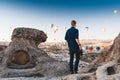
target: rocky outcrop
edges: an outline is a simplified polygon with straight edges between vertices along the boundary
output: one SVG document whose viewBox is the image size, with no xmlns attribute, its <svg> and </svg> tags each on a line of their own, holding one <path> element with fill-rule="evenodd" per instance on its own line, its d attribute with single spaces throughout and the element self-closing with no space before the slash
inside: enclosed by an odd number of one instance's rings
<svg viewBox="0 0 120 80">
<path fill-rule="evenodd" d="M 37 47 L 41 42 L 45 42 L 47 38 L 47 35 L 42 31 L 34 29 L 28 28 L 15 28 L 12 34 L 12 40 L 9 45 L 3 53 L 4 54 L 3 57 L 2 62 L 0 66 L 0 77 L 20 77 L 33 76 L 37 75 L 41 77 L 42 76 L 50 75 L 59 76 L 63 74 L 67 73 L 68 69 L 68 63 L 64 62 L 58 62 L 58 61 L 54 59 L 49 57 L 46 52 L 45 52 Z"/>
<path fill-rule="evenodd" d="M 104 55 L 104 58 L 101 58 L 101 61 L 107 63 L 102 65 L 103 66 L 98 67 L 97 71 L 96 72 L 98 79 L 99 80 L 103 79 L 106 80 L 120 80 L 120 33 L 117 38 L 116 36 L 116 39 L 115 39 L 113 44 L 111 48 L 108 52 L 108 53 Z M 100 60 L 99 58 L 98 61 Z"/>
<path fill-rule="evenodd" d="M 115 60 L 114 61 L 108 62 L 108 63 L 103 65 L 99 67 L 98 68 L 96 72 L 96 74 L 97 80 L 120 80 L 120 73 L 115 72 L 119 70 L 117 70 L 115 69 L 115 65 L 118 64 Z M 120 65 L 118 65 L 118 66 L 119 66 Z"/>
<path fill-rule="evenodd" d="M 106 62 L 114 60 L 118 60 L 119 63 L 120 59 L 120 34 L 119 34 L 114 41 L 114 42 L 109 52 L 106 56 L 105 60 Z"/>
<path fill-rule="evenodd" d="M 41 42 L 45 42 L 47 38 L 47 35 L 42 31 L 36 29 L 26 28 L 18 28 L 14 29 L 14 30 L 12 34 L 12 39 L 11 37 L 12 41 L 19 41 L 19 39 L 22 40 L 28 40 L 29 41 L 29 45 L 30 43 L 35 45 L 38 46 Z"/>
<path fill-rule="evenodd" d="M 69 75 L 63 78 L 63 80 L 74 80 L 72 79 L 77 80 L 120 80 L 120 34 L 119 34 L 114 41 L 114 42 L 111 48 L 109 48 L 111 49 L 100 54 L 102 55 L 96 59 L 92 62 L 86 67 L 80 70 L 79 74 L 73 75 Z"/>
<path fill-rule="evenodd" d="M 10 42 L 10 43 L 7 49 L 6 49 L 4 54 L 5 54 L 4 56 L 3 65 L 9 68 L 18 69 L 31 68 L 36 66 L 36 58 L 37 60 L 36 56 L 39 54 L 36 53 L 37 47 L 38 44 L 42 42 L 46 41 L 47 37 L 45 33 L 43 31 L 35 30 L 37 29 L 23 28 L 18 28 L 14 29 L 14 30 L 12 34 L 12 42 Z M 42 55 L 42 52 L 41 53 Z"/>
</svg>

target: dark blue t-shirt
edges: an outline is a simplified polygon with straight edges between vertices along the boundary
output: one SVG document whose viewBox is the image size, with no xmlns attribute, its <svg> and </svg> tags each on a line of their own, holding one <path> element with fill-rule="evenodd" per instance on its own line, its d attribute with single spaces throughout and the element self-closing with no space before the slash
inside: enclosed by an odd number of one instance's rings
<svg viewBox="0 0 120 80">
<path fill-rule="evenodd" d="M 78 29 L 74 28 L 76 27 L 71 27 L 71 28 L 67 30 L 65 37 L 65 39 L 68 43 L 68 45 L 69 49 L 73 51 L 74 50 L 79 50 L 79 46 L 76 41 L 75 39 L 79 39 L 79 33 Z"/>
</svg>

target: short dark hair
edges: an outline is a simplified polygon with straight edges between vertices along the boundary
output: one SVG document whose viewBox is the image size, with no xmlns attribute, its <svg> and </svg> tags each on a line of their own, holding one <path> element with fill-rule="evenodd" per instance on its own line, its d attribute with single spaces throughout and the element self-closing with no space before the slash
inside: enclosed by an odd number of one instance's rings
<svg viewBox="0 0 120 80">
<path fill-rule="evenodd" d="M 77 21 L 73 20 L 70 22 L 76 24 L 76 22 Z"/>
</svg>

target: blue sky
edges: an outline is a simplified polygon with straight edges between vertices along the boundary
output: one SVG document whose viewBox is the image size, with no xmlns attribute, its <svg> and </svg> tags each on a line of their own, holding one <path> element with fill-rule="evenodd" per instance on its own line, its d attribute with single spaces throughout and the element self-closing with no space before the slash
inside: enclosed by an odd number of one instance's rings
<svg viewBox="0 0 120 80">
<path fill-rule="evenodd" d="M 54 41 L 55 38 L 57 42 L 58 41 L 64 41 L 64 37 L 66 30 L 64 29 L 65 27 L 69 28 L 70 26 L 70 21 L 74 19 L 75 20 L 77 21 L 77 28 L 79 29 L 80 33 L 80 39 L 113 39 L 119 34 L 120 30 L 120 6 L 120 0 L 1 0 L 0 3 L 0 41 L 10 41 L 12 32 L 13 29 L 17 27 L 26 27 L 35 28 L 40 30 L 44 30 L 47 33 L 48 37 L 48 41 Z M 54 34 L 53 29 L 50 28 L 50 24 L 55 24 L 53 25 L 58 26 L 58 32 Z M 118 10 L 118 14 L 114 14 L 114 10 Z M 87 31 L 86 32 L 85 27 L 89 27 L 89 30 Z M 105 30 L 103 33 L 102 29 L 106 29 Z"/>
</svg>

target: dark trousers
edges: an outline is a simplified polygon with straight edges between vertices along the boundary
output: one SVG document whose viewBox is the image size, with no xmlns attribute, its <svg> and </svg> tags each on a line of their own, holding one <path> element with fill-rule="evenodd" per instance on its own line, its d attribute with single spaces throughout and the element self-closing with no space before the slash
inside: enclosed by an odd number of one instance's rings
<svg viewBox="0 0 120 80">
<path fill-rule="evenodd" d="M 70 71 L 73 71 L 73 67 L 76 72 L 77 70 L 78 72 L 78 66 L 80 58 L 80 54 L 79 50 L 75 50 L 77 51 L 70 51 Z M 74 56 L 75 54 L 76 58 L 75 65 L 73 66 Z"/>
</svg>

